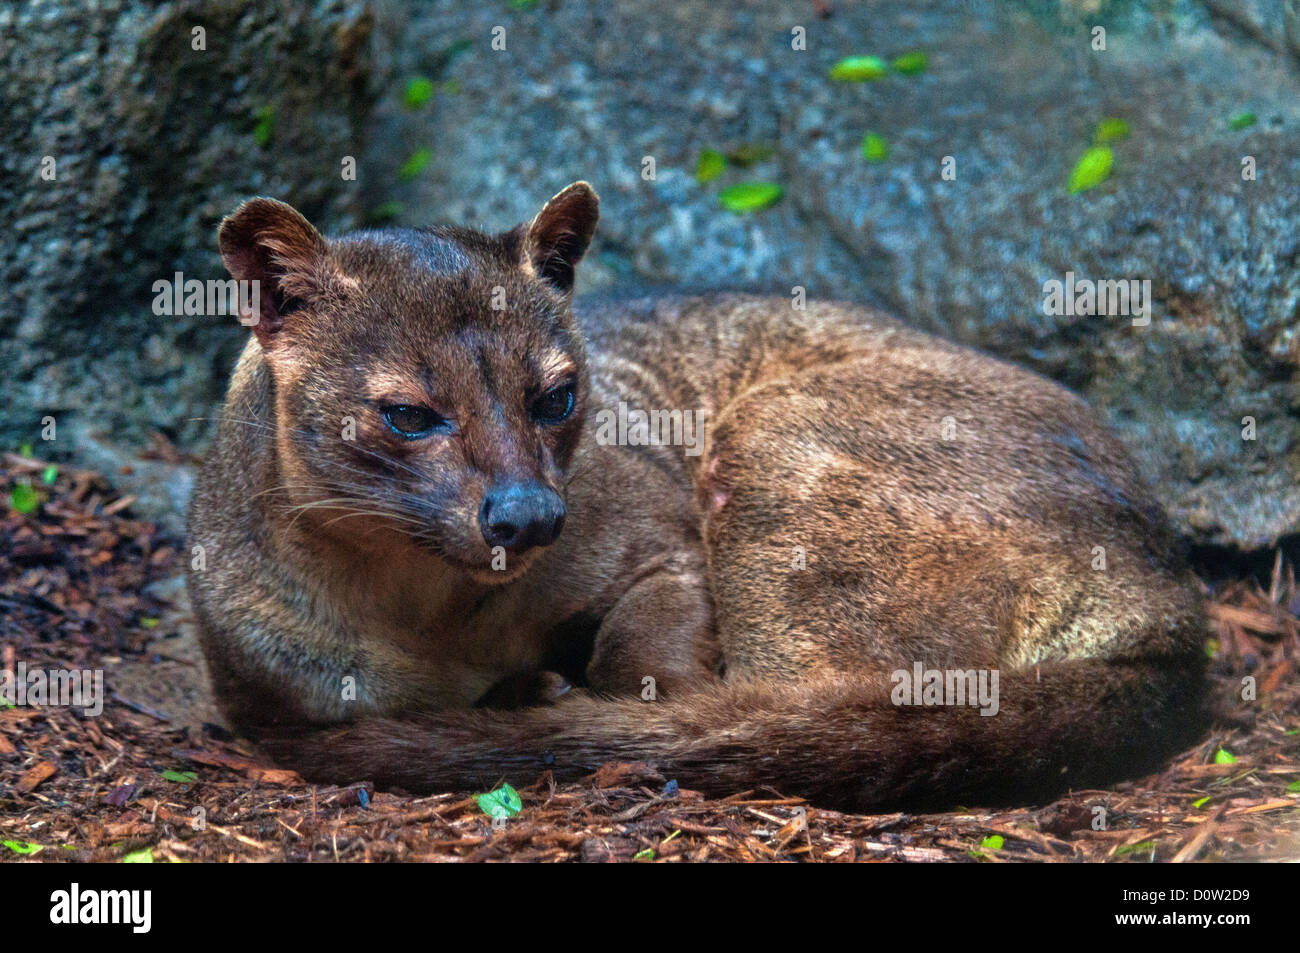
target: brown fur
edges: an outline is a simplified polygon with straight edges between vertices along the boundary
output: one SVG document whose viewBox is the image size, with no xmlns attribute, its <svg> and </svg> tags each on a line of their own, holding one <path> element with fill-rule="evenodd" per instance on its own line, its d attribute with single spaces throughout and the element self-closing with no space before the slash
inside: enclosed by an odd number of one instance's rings
<svg viewBox="0 0 1300 953">
<path fill-rule="evenodd" d="M 325 241 L 290 207 L 259 198 L 224 221 L 219 242 L 234 277 L 262 280 L 263 314 L 234 375 L 219 435 L 194 497 L 190 528 L 207 561 L 190 583 L 217 692 L 231 723 L 309 777 L 335 781 L 368 779 L 413 790 L 483 786 L 549 769 L 571 778 L 613 758 L 653 761 L 684 784 L 723 794 L 758 784 L 856 809 L 1032 798 L 1149 769 L 1204 728 L 1201 606 L 1162 515 L 1117 444 L 1076 397 L 1038 376 L 905 327 L 866 308 L 733 295 L 570 306 L 573 271 L 596 227 L 596 195 L 581 182 L 560 193 L 532 223 L 495 238 L 460 229 L 361 233 Z M 536 481 L 564 495 L 568 517 L 555 544 L 509 557 L 499 572 L 474 520 L 485 491 L 503 479 Z M 1000 713 L 986 718 L 969 706 L 901 707 L 891 703 L 890 672 L 925 668 L 1000 671 Z M 706 410 L 711 420 L 698 456 L 679 446 L 609 446 L 598 441 L 598 409 Z M 376 408 L 386 403 L 424 404 L 448 419 L 455 432 L 411 442 L 393 437 Z M 568 375 L 574 380 L 575 412 L 564 422 L 539 426 L 528 403 Z M 557 671 L 579 686 L 553 704 L 487 709 L 551 695 Z M 655 679 L 657 701 L 639 701 L 646 676 Z M 340 438 L 345 419 L 355 422 L 355 440 Z"/>
</svg>

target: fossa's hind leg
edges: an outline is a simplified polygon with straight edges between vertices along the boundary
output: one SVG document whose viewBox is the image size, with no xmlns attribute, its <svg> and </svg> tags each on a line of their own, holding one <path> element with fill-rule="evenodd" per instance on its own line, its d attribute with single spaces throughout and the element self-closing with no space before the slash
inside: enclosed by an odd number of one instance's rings
<svg viewBox="0 0 1300 953">
<path fill-rule="evenodd" d="M 636 582 L 602 620 L 595 641 L 593 655 L 586 672 L 588 684 L 602 692 L 651 698 L 665 693 L 670 695 L 714 680 L 719 666 L 719 654 L 713 628 L 713 615 L 702 558 L 696 553 L 653 571 Z M 646 694 L 647 689 L 653 689 L 653 697 Z"/>
</svg>

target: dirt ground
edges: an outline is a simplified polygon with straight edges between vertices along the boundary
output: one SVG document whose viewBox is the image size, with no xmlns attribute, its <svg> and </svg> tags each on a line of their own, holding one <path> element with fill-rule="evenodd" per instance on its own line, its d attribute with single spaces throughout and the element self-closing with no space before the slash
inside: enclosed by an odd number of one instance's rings
<svg viewBox="0 0 1300 953">
<path fill-rule="evenodd" d="M 1206 640 L 1222 695 L 1241 694 L 1242 676 L 1253 675 L 1257 698 L 1237 704 L 1220 727 L 1160 773 L 1101 791 L 1077 791 L 1049 805 L 992 811 L 969 808 L 941 814 L 852 815 L 818 809 L 773 791 L 746 791 L 722 800 L 707 799 L 640 764 L 611 764 L 577 784 L 556 785 L 548 778 L 503 778 L 517 788 L 522 809 L 495 825 L 474 790 L 421 797 L 374 791 L 369 786 L 319 787 L 269 765 L 221 727 L 211 705 L 184 598 L 182 544 L 131 516 L 131 504 L 98 475 L 10 453 L 0 458 L 5 497 L 0 511 L 0 668 L 103 669 L 108 697 L 101 715 L 89 718 L 68 707 L 0 704 L 0 859 L 11 861 L 637 861 L 730 860 L 735 861 L 1186 862 L 1300 859 L 1300 679 L 1296 672 L 1299 596 L 1292 571 L 1278 558 L 1268 585 L 1241 579 L 1211 591 L 1213 627 Z"/>
</svg>

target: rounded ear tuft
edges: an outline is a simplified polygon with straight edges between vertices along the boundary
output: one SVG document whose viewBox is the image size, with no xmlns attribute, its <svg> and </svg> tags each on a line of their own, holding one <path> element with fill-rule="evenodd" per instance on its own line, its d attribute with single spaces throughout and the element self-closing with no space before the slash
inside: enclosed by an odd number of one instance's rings
<svg viewBox="0 0 1300 953">
<path fill-rule="evenodd" d="M 550 200 L 527 228 L 524 244 L 525 263 L 540 277 L 566 295 L 573 289 L 575 267 L 584 255 L 594 234 L 599 216 L 599 198 L 586 181 L 578 181 L 568 186 Z"/>
</svg>

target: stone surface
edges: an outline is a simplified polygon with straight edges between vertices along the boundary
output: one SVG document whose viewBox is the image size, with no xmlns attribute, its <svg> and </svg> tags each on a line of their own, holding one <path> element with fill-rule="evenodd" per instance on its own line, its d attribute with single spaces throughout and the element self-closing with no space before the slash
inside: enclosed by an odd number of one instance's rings
<svg viewBox="0 0 1300 953">
<path fill-rule="evenodd" d="M 404 27 L 408 34 L 472 40 L 452 68 L 462 91 L 416 117 L 380 108 L 375 120 L 382 141 L 432 145 L 435 159 L 404 200 L 412 223 L 446 219 L 507 227 L 571 179 L 588 178 L 603 195 L 602 224 L 586 288 L 638 280 L 651 285 L 760 288 L 876 302 L 926 327 L 1042 371 L 1087 395 L 1116 426 L 1186 534 L 1200 542 L 1259 547 L 1300 529 L 1300 267 L 1300 80 L 1284 3 L 1083 3 L 836 3 L 832 19 L 817 19 L 810 5 L 779 2 L 681 7 L 622 2 L 505 12 L 488 6 L 469 16 L 452 3 L 434 4 Z M 1151 324 L 1135 328 L 1126 317 L 1045 315 L 1043 285 L 1071 270 L 1082 278 L 1151 280 Z M 1126 119 L 1132 136 L 1114 144 L 1115 168 L 1108 182 L 1077 196 L 1063 188 L 1099 119 Z M 911 50 L 928 53 L 927 72 L 866 83 L 831 83 L 826 72 L 841 56 L 892 56 Z M 748 178 L 773 180 L 785 186 L 784 201 L 762 212 L 738 216 L 718 209 L 719 187 Z M 701 186 L 692 175 L 700 149 L 734 150 L 749 143 L 771 145 L 771 158 Z M 888 161 L 865 162 L 859 145 L 869 130 L 889 141 Z M 417 45 L 399 51 L 398 71 L 419 71 Z M 1254 127 L 1234 131 L 1228 119 L 1245 110 L 1258 115 Z M 496 25 L 506 26 L 506 51 L 489 48 Z M 1090 48 L 1095 25 L 1107 26 L 1105 51 Z M 1242 158 L 1254 156 L 1258 179 L 1242 181 Z M 794 26 L 806 27 L 807 50 L 792 50 Z M 955 158 L 956 180 L 941 179 L 942 157 Z M 1242 440 L 1243 417 L 1254 417 L 1257 440 Z M 655 159 L 655 180 L 641 176 L 646 156 Z M 394 13 L 382 7 L 380 33 Z"/>
<path fill-rule="evenodd" d="M 361 122 L 368 115 L 371 18 L 364 4 L 342 0 L 249 4 L 233 0 L 100 0 L 94 3 L 23 0 L 0 7 L 0 218 L 3 321 L 0 325 L 0 366 L 5 376 L 0 432 L 7 439 L 28 438 L 43 415 L 95 425 L 105 437 L 138 445 L 154 427 L 191 441 L 207 432 L 206 416 L 221 392 L 220 376 L 242 334 L 226 320 L 153 315 L 152 284 L 177 272 L 202 279 L 222 276 L 214 233 L 221 216 L 250 194 L 282 195 L 329 224 L 350 225 L 358 189 L 340 177 L 340 156 L 362 149 Z M 52 179 L 41 175 L 46 156 L 54 160 Z M 203 28 L 203 49 L 196 49 L 195 27 Z"/>
<path fill-rule="evenodd" d="M 553 3 L 372 2 L 373 34 L 360 3 L 294 3 L 299 15 L 282 23 L 260 2 L 216 32 L 235 63 L 165 65 L 167 51 L 188 33 L 192 7 L 232 10 L 246 5 L 119 3 L 122 17 L 65 12 L 75 5 L 27 2 L 4 14 L 4 132 L 25 145 L 4 157 L 0 223 L 18 242 L 3 249 L 14 318 L 0 329 L 0 360 L 16 369 L 6 390 L 6 433 L 53 408 L 104 421 L 108 440 L 130 445 L 156 428 L 194 445 L 242 335 L 193 318 L 158 327 L 141 287 L 181 265 L 217 276 L 211 226 L 243 196 L 260 192 L 286 198 L 329 225 L 386 220 L 417 225 L 451 221 L 502 229 L 528 216 L 570 180 L 588 178 L 603 196 L 602 225 L 579 287 L 744 288 L 870 301 L 931 329 L 1047 373 L 1083 393 L 1111 420 L 1185 533 L 1196 542 L 1260 547 L 1300 530 L 1300 37 L 1295 0 L 1062 0 L 837 3 L 826 20 L 810 4 L 765 0 L 736 4 Z M 1136 328 L 1127 317 L 1045 315 L 1042 286 L 1072 270 L 1080 278 L 1151 280 L 1151 324 Z M 1130 123 L 1107 182 L 1077 196 L 1064 190 L 1072 167 L 1106 116 Z M 842 56 L 926 51 L 927 71 L 868 83 L 831 83 L 826 70 Z M 739 216 L 718 207 L 719 189 L 750 178 L 780 182 L 785 197 L 770 209 Z M 301 124 L 282 149 L 251 146 L 248 114 L 271 99 Z M 700 149 L 734 150 L 770 146 L 770 156 L 701 185 L 693 175 Z M 50 140 L 82 163 L 79 179 L 47 195 L 30 170 Z M 402 102 L 408 80 L 430 78 L 436 94 L 414 110 Z M 860 144 L 868 131 L 889 142 L 886 161 L 866 162 Z M 340 155 L 358 156 L 358 182 L 339 182 Z M 66 278 L 42 248 L 76 264 Z M 1259 120 L 1233 130 L 1228 119 L 1248 110 Z M 1090 48 L 1096 25 L 1106 27 L 1106 50 Z M 1244 156 L 1254 157 L 1257 180 L 1242 181 Z M 806 50 L 791 49 L 795 26 L 806 29 Z M 943 157 L 954 158 L 956 179 L 941 178 Z M 1257 440 L 1242 440 L 1244 417 L 1253 418 Z M 504 28 L 505 50 L 493 49 L 495 27 Z M 48 15 L 48 39 L 31 36 Z"/>
</svg>

